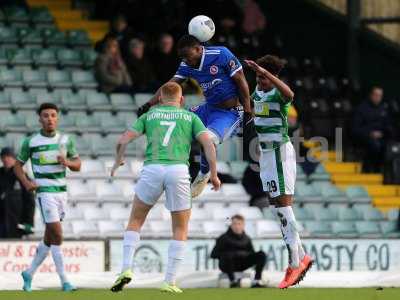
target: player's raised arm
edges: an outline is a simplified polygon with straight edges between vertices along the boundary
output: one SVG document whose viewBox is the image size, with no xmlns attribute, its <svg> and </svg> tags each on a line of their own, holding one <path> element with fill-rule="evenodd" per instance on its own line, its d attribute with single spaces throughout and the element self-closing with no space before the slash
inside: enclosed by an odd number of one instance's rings
<svg viewBox="0 0 400 300">
<path fill-rule="evenodd" d="M 116 155 L 114 164 L 111 170 L 111 174 L 110 174 L 113 178 L 118 167 L 124 164 L 124 157 L 127 145 L 132 141 L 142 135 L 138 131 L 126 130 L 119 139 L 116 148 Z"/>
<path fill-rule="evenodd" d="M 209 135 L 207 131 L 200 133 L 197 137 L 197 139 L 202 146 L 206 156 L 208 162 L 210 167 L 210 182 L 212 183 L 214 191 L 215 190 L 219 190 L 221 183 L 217 175 L 217 171 L 216 162 L 217 160 L 215 147 L 211 137 Z"/>
<path fill-rule="evenodd" d="M 276 76 L 264 68 L 260 66 L 255 62 L 251 60 L 245 60 L 246 64 L 256 73 L 269 79 L 272 83 L 278 90 L 284 98 L 288 101 L 292 101 L 294 97 L 294 92 L 291 90 L 289 86 Z"/>
</svg>

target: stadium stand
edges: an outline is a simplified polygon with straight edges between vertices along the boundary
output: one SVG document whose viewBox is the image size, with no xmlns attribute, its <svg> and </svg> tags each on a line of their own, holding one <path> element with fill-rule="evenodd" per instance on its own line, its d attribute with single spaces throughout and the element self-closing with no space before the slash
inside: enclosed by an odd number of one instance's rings
<svg viewBox="0 0 400 300">
<path fill-rule="evenodd" d="M 108 28 L 105 22 L 84 20 L 81 11 L 70 9 L 70 1 L 29 0 L 30 10 L 16 7 L 7 7 L 0 10 L 0 121 L 0 145 L 18 147 L 22 137 L 35 131 L 37 119 L 35 110 L 39 103 L 51 101 L 61 107 L 60 129 L 74 136 L 83 161 L 81 173 L 69 173 L 69 208 L 64 227 L 66 237 L 120 237 L 127 219 L 136 181 L 143 162 L 144 141 L 130 145 L 127 152 L 130 161 L 119 170 L 115 179 L 111 180 L 108 175 L 113 159 L 114 147 L 118 134 L 137 119 L 135 110 L 149 99 L 149 94 L 109 94 L 100 93 L 92 71 L 93 63 L 97 55 L 91 44 L 103 37 Z M 359 162 L 336 162 L 335 152 L 315 152 L 315 156 L 322 160 L 324 155 L 328 159 L 320 164 L 310 176 L 306 176 L 299 164 L 296 191 L 296 214 L 302 234 L 312 237 L 400 237 L 395 227 L 400 203 L 400 185 L 383 185 L 382 174 L 362 174 Z M 328 137 L 331 141 L 334 126 L 346 127 L 352 111 L 352 104 L 348 97 L 348 79 L 331 76 L 323 68 L 323 64 L 317 57 L 305 58 L 289 57 L 286 78 L 295 89 L 306 136 L 317 135 Z M 247 196 L 242 186 L 238 184 L 224 184 L 220 192 L 216 193 L 209 189 L 193 202 L 194 207 L 191 225 L 192 237 L 215 237 L 225 231 L 225 220 L 235 213 L 240 213 L 248 220 L 247 232 L 259 238 L 280 236 L 280 229 L 269 210 L 248 207 Z M 240 137 L 225 144 L 219 152 L 219 170 L 240 179 L 248 163 L 241 161 Z M 163 207 L 162 200 L 151 212 L 148 222 L 143 229 L 143 235 L 149 237 L 166 237 L 170 235 L 168 221 L 169 216 Z M 44 228 L 37 211 L 34 237 L 42 237 Z M 202 97 L 197 95 L 187 95 L 186 100 L 187 108 L 201 101 Z"/>
</svg>

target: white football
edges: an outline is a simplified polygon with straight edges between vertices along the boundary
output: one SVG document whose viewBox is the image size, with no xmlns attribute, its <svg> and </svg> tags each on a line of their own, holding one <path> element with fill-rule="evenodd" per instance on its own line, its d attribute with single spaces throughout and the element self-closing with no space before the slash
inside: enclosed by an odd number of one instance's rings
<svg viewBox="0 0 400 300">
<path fill-rule="evenodd" d="M 213 36 L 215 32 L 215 27 L 214 23 L 212 19 L 204 15 L 200 15 L 191 19 L 188 26 L 188 30 L 189 34 L 194 36 L 201 42 L 206 42 L 210 40 Z"/>
</svg>

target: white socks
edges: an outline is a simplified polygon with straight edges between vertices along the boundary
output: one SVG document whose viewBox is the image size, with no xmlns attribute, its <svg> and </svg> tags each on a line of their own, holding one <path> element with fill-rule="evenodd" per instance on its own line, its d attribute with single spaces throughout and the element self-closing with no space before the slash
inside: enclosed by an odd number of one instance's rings
<svg viewBox="0 0 400 300">
<path fill-rule="evenodd" d="M 50 249 L 47 245 L 46 246 L 42 240 L 38 245 L 36 253 L 29 268 L 25 271 L 31 276 L 33 276 L 37 269 L 41 264 L 49 253 Z"/>
<path fill-rule="evenodd" d="M 69 282 L 65 274 L 63 259 L 62 251 L 61 250 L 61 246 L 57 245 L 51 245 L 51 251 L 54 263 L 55 263 L 56 269 L 57 272 L 60 278 L 61 283 Z"/>
<path fill-rule="evenodd" d="M 134 253 L 139 241 L 140 241 L 140 236 L 139 232 L 133 231 L 126 231 L 124 232 L 123 243 L 123 255 L 122 272 L 132 268 Z"/>
<path fill-rule="evenodd" d="M 296 226 L 296 221 L 291 205 L 286 207 L 277 207 L 277 214 L 280 220 L 281 224 L 281 228 L 284 241 L 288 248 L 289 254 L 289 265 L 293 268 L 298 268 L 301 260 L 304 256 L 304 249 L 302 248 L 300 238 Z"/>
<path fill-rule="evenodd" d="M 183 259 L 186 242 L 184 241 L 172 240 L 170 243 L 168 251 L 168 261 L 165 278 L 165 282 L 171 285 L 175 285 L 177 271 Z"/>
</svg>

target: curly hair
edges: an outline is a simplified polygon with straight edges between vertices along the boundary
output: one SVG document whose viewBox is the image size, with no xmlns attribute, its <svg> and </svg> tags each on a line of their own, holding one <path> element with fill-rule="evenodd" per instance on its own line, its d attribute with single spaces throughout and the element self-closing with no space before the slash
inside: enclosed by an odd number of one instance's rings
<svg viewBox="0 0 400 300">
<path fill-rule="evenodd" d="M 285 60 L 273 55 L 266 55 L 262 57 L 257 59 L 256 63 L 270 72 L 274 75 L 279 75 L 279 74 L 286 64 Z"/>
</svg>

